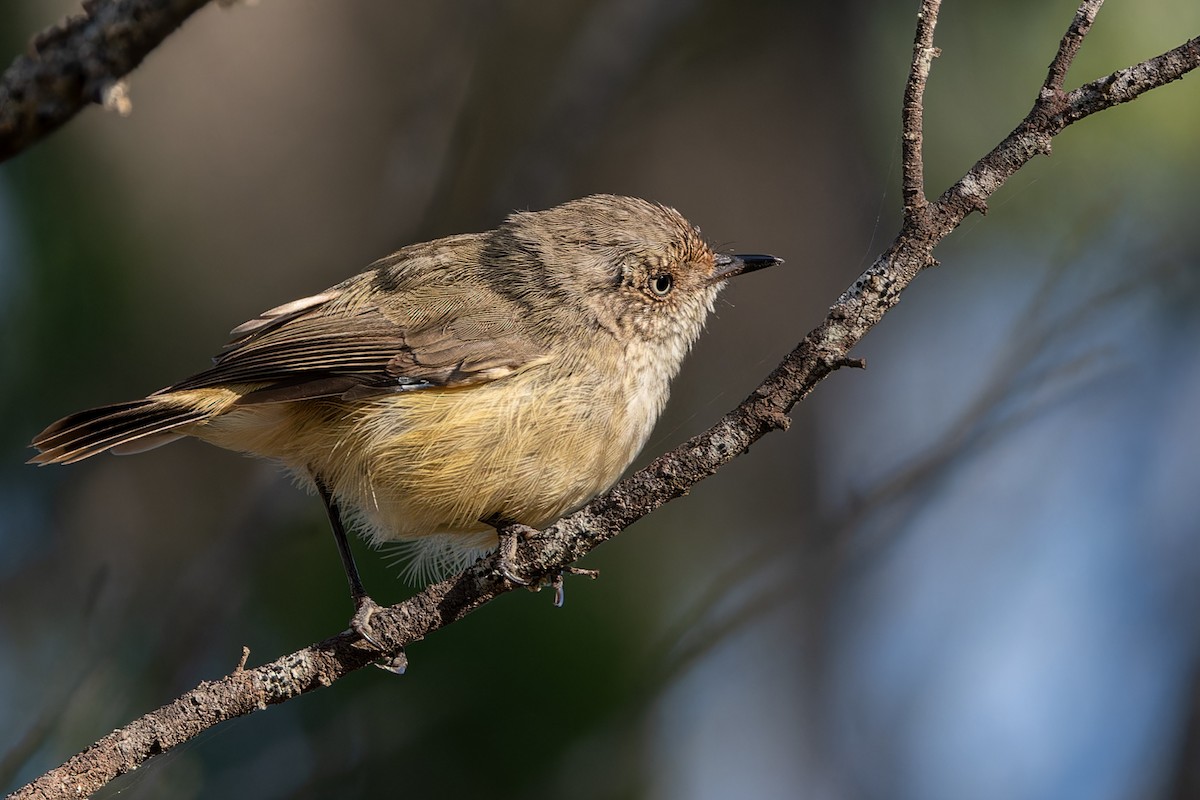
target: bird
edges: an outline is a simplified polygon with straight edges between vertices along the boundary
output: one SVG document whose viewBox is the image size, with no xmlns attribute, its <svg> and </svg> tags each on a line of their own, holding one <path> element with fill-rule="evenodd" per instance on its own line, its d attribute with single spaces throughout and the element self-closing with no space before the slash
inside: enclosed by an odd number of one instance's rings
<svg viewBox="0 0 1200 800">
<path fill-rule="evenodd" d="M 349 548 L 346 528 L 357 529 L 370 543 L 407 542 L 415 570 L 438 575 L 463 566 L 497 545 L 497 526 L 514 523 L 542 528 L 612 486 L 644 446 L 669 396 L 669 387 L 729 278 L 782 263 L 775 255 L 718 253 L 676 209 L 639 198 L 602 194 L 576 199 L 546 210 L 513 212 L 494 230 L 409 245 L 324 291 L 271 308 L 235 328 L 210 367 L 142 398 L 76 412 L 51 424 L 33 438 L 34 464 L 70 464 L 100 453 L 135 454 L 186 437 L 280 462 L 323 501 L 356 607 L 350 626 L 370 641 L 370 617 L 379 607 L 365 590 Z"/>
</svg>

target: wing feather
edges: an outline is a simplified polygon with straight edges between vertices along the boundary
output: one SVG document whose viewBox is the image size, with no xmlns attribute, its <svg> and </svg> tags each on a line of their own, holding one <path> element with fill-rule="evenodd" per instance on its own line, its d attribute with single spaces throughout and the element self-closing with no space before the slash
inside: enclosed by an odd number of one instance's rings
<svg viewBox="0 0 1200 800">
<path fill-rule="evenodd" d="M 214 358 L 214 366 L 158 393 L 237 385 L 249 387 L 238 405 L 328 397 L 359 399 L 385 393 L 460 386 L 499 379 L 546 358 L 545 348 L 527 335 L 514 309 L 504 309 L 504 299 L 492 293 L 470 293 L 450 286 L 425 303 L 417 302 L 413 292 L 395 291 L 385 299 L 387 306 L 361 302 L 362 287 L 350 281 L 320 294 L 279 306 L 232 330 L 232 341 Z"/>
</svg>

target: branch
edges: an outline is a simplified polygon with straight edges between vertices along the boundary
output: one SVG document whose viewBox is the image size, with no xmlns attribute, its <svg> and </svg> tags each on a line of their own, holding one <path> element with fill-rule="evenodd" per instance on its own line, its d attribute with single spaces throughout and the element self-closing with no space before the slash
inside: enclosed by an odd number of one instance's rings
<svg viewBox="0 0 1200 800">
<path fill-rule="evenodd" d="M 209 0 L 91 0 L 84 3 L 84 15 L 74 16 L 37 34 L 30 42 L 27 54 L 18 56 L 0 78 L 0 163 L 59 128 L 89 103 L 104 101 L 119 84 L 119 80 L 139 65 L 149 52 Z"/>
<path fill-rule="evenodd" d="M 1066 75 L 1092 25 L 1104 0 L 1085 0 L 1080 6 L 1072 22 L 1060 43 L 1059 49 L 1049 68 L 1048 74 L 1042 88 L 1046 92 L 1059 92 L 1063 90 Z"/>
<path fill-rule="evenodd" d="M 996 147 L 973 166 L 971 170 L 945 192 L 935 204 L 935 215 L 945 215 L 944 220 L 930 225 L 935 230 L 949 232 L 945 225 L 956 226 L 971 210 L 986 213 L 986 200 L 1010 177 L 1036 154 L 1050 155 L 1052 139 L 1070 125 L 1092 114 L 1135 99 L 1145 92 L 1179 79 L 1200 65 L 1200 37 L 1196 37 L 1163 54 L 1093 81 L 1069 93 L 1043 90 L 1026 118 Z M 1065 71 L 1071 61 L 1064 53 L 1072 54 L 1069 34 L 1064 39 L 1046 83 L 1054 81 L 1055 67 Z M 1088 0 L 1082 4 L 1076 23 L 1084 10 L 1097 1 Z"/>
<path fill-rule="evenodd" d="M 923 0 L 919 15 L 909 76 L 904 92 L 902 114 L 902 194 L 906 221 L 923 212 L 927 204 L 924 192 L 923 149 L 923 98 L 933 59 L 940 55 L 940 51 L 933 46 L 933 37 L 940 8 L 940 0 Z"/>
<path fill-rule="evenodd" d="M 506 564 L 515 572 L 539 580 L 553 579 L 575 561 L 640 518 L 677 497 L 739 455 L 770 430 L 787 428 L 789 411 L 837 367 L 862 365 L 847 354 L 899 299 L 900 294 L 933 259 L 932 250 L 973 211 L 986 209 L 986 200 L 1035 154 L 1048 153 L 1051 139 L 1070 124 L 1090 114 L 1133 99 L 1200 66 L 1200 40 L 1194 39 L 1163 55 L 1095 81 L 1067 94 L 1043 91 L 1022 124 L 922 213 L 910 215 L 890 247 L 839 297 L 822 324 L 811 332 L 748 398 L 711 428 L 658 459 L 582 509 L 543 531 L 524 530 Z M 13 794 L 14 799 L 83 796 L 219 722 L 241 716 L 329 684 L 381 657 L 352 634 L 344 633 L 254 669 L 239 668 L 221 680 L 205 682 L 173 702 L 104 737 L 82 753 Z M 517 587 L 499 573 L 493 560 L 484 559 L 455 577 L 430 586 L 412 598 L 375 614 L 371 625 L 389 663 L 399 663 L 404 648 Z M 917 139 L 906 142 L 905 187 L 921 195 L 920 96 L 933 54 L 932 38 L 938 2 L 924 0 L 905 103 L 905 135 L 914 122 Z M 1087 29 L 1078 22 L 1093 19 L 1100 0 L 1085 0 L 1057 56 L 1046 84 L 1053 89 L 1068 67 Z"/>
</svg>

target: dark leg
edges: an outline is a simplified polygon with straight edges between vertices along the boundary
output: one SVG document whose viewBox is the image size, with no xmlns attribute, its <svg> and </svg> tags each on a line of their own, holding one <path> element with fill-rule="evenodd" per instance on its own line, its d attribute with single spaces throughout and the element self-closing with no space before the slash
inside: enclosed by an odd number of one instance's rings
<svg viewBox="0 0 1200 800">
<path fill-rule="evenodd" d="M 330 492 L 321 479 L 314 475 L 313 479 L 319 494 L 325 506 L 337 547 L 350 588 L 352 601 L 355 607 L 355 612 L 349 626 L 365 640 L 377 648 L 382 649 L 380 645 L 369 633 L 371 616 L 381 608 L 367 594 L 363 585 L 351 552 L 339 509 Z"/>
</svg>

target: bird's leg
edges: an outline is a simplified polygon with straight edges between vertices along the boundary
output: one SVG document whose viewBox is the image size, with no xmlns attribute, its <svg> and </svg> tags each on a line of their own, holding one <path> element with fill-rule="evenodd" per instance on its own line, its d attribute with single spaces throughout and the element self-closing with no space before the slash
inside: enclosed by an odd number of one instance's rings
<svg viewBox="0 0 1200 800">
<path fill-rule="evenodd" d="M 352 601 L 355 607 L 355 612 L 350 621 L 350 627 L 367 642 L 378 649 L 383 649 L 379 642 L 370 634 L 370 618 L 381 608 L 367 593 L 363 585 L 349 545 L 339 509 L 330 491 L 321 478 L 314 474 L 313 479 L 319 494 L 325 506 L 335 540 L 347 579 L 349 583 Z"/>
</svg>

